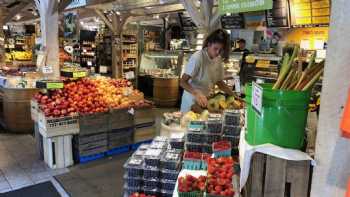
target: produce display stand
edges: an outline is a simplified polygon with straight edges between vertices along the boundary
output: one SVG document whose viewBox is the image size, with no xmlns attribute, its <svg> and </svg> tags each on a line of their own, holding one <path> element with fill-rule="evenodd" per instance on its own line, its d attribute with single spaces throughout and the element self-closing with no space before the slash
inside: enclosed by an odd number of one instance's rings
<svg viewBox="0 0 350 197">
<path fill-rule="evenodd" d="M 31 120 L 31 99 L 35 93 L 37 93 L 39 89 L 23 88 L 2 88 L 0 89 L 2 104 L 2 109 L 0 122 L 5 129 L 9 132 L 18 133 L 33 133 L 34 128 L 34 124 Z"/>
<path fill-rule="evenodd" d="M 310 161 L 292 161 L 278 158 L 268 155 L 260 153 L 255 153 L 252 159 L 250 173 L 248 180 L 244 189 L 245 196 L 260 197 L 287 196 L 286 191 L 289 189 L 290 193 L 288 194 L 291 196 L 303 197 L 307 197 L 309 189 L 310 184 L 309 183 L 311 175 L 310 170 Z M 285 188 L 287 184 L 289 188 Z"/>
</svg>

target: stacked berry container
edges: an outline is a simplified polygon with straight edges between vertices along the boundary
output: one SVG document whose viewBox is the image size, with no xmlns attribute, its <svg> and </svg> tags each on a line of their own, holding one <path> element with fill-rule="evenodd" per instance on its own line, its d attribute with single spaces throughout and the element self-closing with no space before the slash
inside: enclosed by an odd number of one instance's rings
<svg viewBox="0 0 350 197">
<path fill-rule="evenodd" d="M 223 131 L 223 135 L 222 139 L 231 143 L 232 147 L 232 155 L 237 155 L 238 153 L 238 149 L 240 137 L 241 127 L 241 114 L 240 110 L 225 110 L 224 112 Z"/>
<path fill-rule="evenodd" d="M 166 151 L 161 160 L 161 169 L 162 167 L 161 176 L 160 187 L 162 195 L 164 194 L 164 196 L 169 196 L 166 194 L 172 193 L 175 188 L 177 176 L 179 172 L 181 169 L 181 164 L 182 152 L 178 150 L 170 150 Z"/>
<path fill-rule="evenodd" d="M 135 192 L 139 192 L 142 191 L 142 186 L 143 182 L 142 178 L 143 174 L 143 166 L 144 162 L 142 157 L 133 157 L 132 155 L 132 157 L 127 160 L 127 161 L 124 165 L 125 172 L 124 177 L 125 184 L 124 185 L 124 191 L 127 196 L 128 196 Z"/>
</svg>

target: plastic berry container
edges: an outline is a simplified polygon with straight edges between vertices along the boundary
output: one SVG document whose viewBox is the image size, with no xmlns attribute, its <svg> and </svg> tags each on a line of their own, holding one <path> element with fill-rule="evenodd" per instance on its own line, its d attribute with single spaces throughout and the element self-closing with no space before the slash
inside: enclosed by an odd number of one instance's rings
<svg viewBox="0 0 350 197">
<path fill-rule="evenodd" d="M 160 196 L 160 190 L 157 188 L 152 188 L 144 187 L 143 189 L 145 194 L 147 195 L 151 195 L 152 197 L 152 195 L 157 197 Z"/>
<path fill-rule="evenodd" d="M 153 142 L 167 142 L 168 141 L 168 137 L 164 136 L 156 136 L 153 140 Z"/>
<path fill-rule="evenodd" d="M 124 182 L 126 183 L 128 187 L 141 187 L 143 184 L 143 179 L 139 177 L 130 177 L 126 174 L 122 177 L 124 178 Z"/>
<path fill-rule="evenodd" d="M 191 152 L 202 152 L 202 144 L 198 143 L 196 143 L 186 142 L 185 145 L 185 150 Z"/>
<path fill-rule="evenodd" d="M 173 191 L 175 189 L 176 181 L 177 180 L 162 180 L 161 179 L 160 184 L 162 190 L 166 190 Z"/>
<path fill-rule="evenodd" d="M 135 157 L 144 157 L 144 156 L 146 152 L 146 150 L 142 149 L 137 149 L 132 155 Z"/>
<path fill-rule="evenodd" d="M 203 141 L 204 142 L 208 144 L 213 144 L 211 143 L 217 142 L 221 140 L 221 134 L 218 134 L 206 133 Z"/>
<path fill-rule="evenodd" d="M 202 147 L 202 153 L 205 154 L 212 154 L 212 146 L 209 144 L 203 144 Z"/>
<path fill-rule="evenodd" d="M 130 177 L 142 177 L 143 175 L 143 159 L 141 158 L 134 157 L 130 157 L 124 165 L 123 167 L 125 168 L 127 172 L 127 176 Z"/>
<path fill-rule="evenodd" d="M 225 135 L 221 138 L 224 140 L 231 142 L 232 146 L 233 147 L 237 147 L 239 146 L 240 136 L 233 136 L 229 135 Z"/>
<path fill-rule="evenodd" d="M 154 141 L 150 144 L 149 149 L 166 149 L 168 144 L 167 142 L 161 141 Z"/>
<path fill-rule="evenodd" d="M 211 119 L 213 120 L 208 120 L 207 122 L 206 131 L 209 133 L 220 134 L 222 131 L 222 121 L 218 119 Z"/>
<path fill-rule="evenodd" d="M 150 144 L 148 144 L 144 143 L 146 144 L 141 144 L 138 148 L 138 150 L 147 150 L 149 148 Z"/>
<path fill-rule="evenodd" d="M 151 149 L 151 148 L 146 151 L 144 157 L 146 167 L 147 166 L 159 167 L 160 165 L 160 160 L 162 156 L 163 150 L 161 149 Z"/>
<path fill-rule="evenodd" d="M 241 115 L 240 110 L 226 110 L 224 113 L 224 121 L 225 125 L 235 126 L 239 126 L 240 124 L 240 117 Z"/>
<path fill-rule="evenodd" d="M 160 187 L 160 183 L 159 179 L 144 179 L 144 187 L 147 187 L 149 189 L 158 189 Z"/>
<path fill-rule="evenodd" d="M 171 180 L 175 180 L 176 181 L 179 174 L 179 171 L 173 170 L 169 170 L 163 169 L 161 172 L 161 179 Z"/>
<path fill-rule="evenodd" d="M 206 126 L 205 121 L 190 121 L 190 123 L 188 125 L 188 131 L 193 132 L 199 132 L 204 131 Z"/>
<path fill-rule="evenodd" d="M 173 197 L 173 190 L 161 190 L 161 197 Z"/>
<path fill-rule="evenodd" d="M 239 136 L 241 131 L 241 126 L 236 126 L 224 125 L 223 128 L 223 134 L 226 135 L 235 136 Z"/>
<path fill-rule="evenodd" d="M 161 159 L 161 166 L 163 169 L 174 170 L 178 170 L 180 166 L 181 160 L 181 155 L 180 153 L 172 152 L 166 152 Z"/>
<path fill-rule="evenodd" d="M 143 178 L 146 179 L 158 179 L 160 174 L 160 172 L 159 168 L 155 167 L 144 167 L 144 171 Z"/>
<path fill-rule="evenodd" d="M 186 138 L 188 142 L 198 143 L 202 143 L 204 139 L 204 135 L 200 132 L 194 132 L 188 131 L 186 134 Z"/>
<path fill-rule="evenodd" d="M 141 192 L 142 188 L 140 187 L 128 187 L 127 184 L 124 184 L 124 195 L 128 196 L 128 197 L 134 193 L 139 192 Z"/>
</svg>

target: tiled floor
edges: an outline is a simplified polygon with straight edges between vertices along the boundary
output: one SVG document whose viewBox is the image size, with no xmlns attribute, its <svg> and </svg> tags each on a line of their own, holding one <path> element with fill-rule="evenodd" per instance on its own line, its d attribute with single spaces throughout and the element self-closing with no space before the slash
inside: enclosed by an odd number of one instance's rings
<svg viewBox="0 0 350 197">
<path fill-rule="evenodd" d="M 69 172 L 69 169 L 66 168 L 62 169 L 50 169 L 43 161 L 39 159 L 36 153 L 35 146 L 35 142 L 34 138 L 30 135 L 16 135 L 12 134 L 0 133 L 0 193 L 18 189 L 24 187 L 47 181 L 52 181 L 55 186 L 62 196 L 68 196 L 59 184 L 53 177 L 53 176 Z"/>
</svg>

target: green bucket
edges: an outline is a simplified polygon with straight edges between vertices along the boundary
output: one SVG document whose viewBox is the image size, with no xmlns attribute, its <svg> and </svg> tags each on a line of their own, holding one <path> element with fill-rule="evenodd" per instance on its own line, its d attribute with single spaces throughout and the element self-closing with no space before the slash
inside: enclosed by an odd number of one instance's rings
<svg viewBox="0 0 350 197">
<path fill-rule="evenodd" d="M 296 149 L 301 149 L 304 143 L 306 120 L 307 122 L 308 106 L 310 99 L 310 91 L 296 91 L 272 90 L 272 84 L 259 84 L 263 89 L 262 111 L 260 115 L 254 110 L 251 103 L 252 95 L 252 85 L 250 84 L 246 86 L 246 98 L 245 98 L 247 105 L 247 132 L 245 136 L 248 143 L 252 145 L 257 145 L 269 143 L 277 145 L 282 147 Z"/>
</svg>

